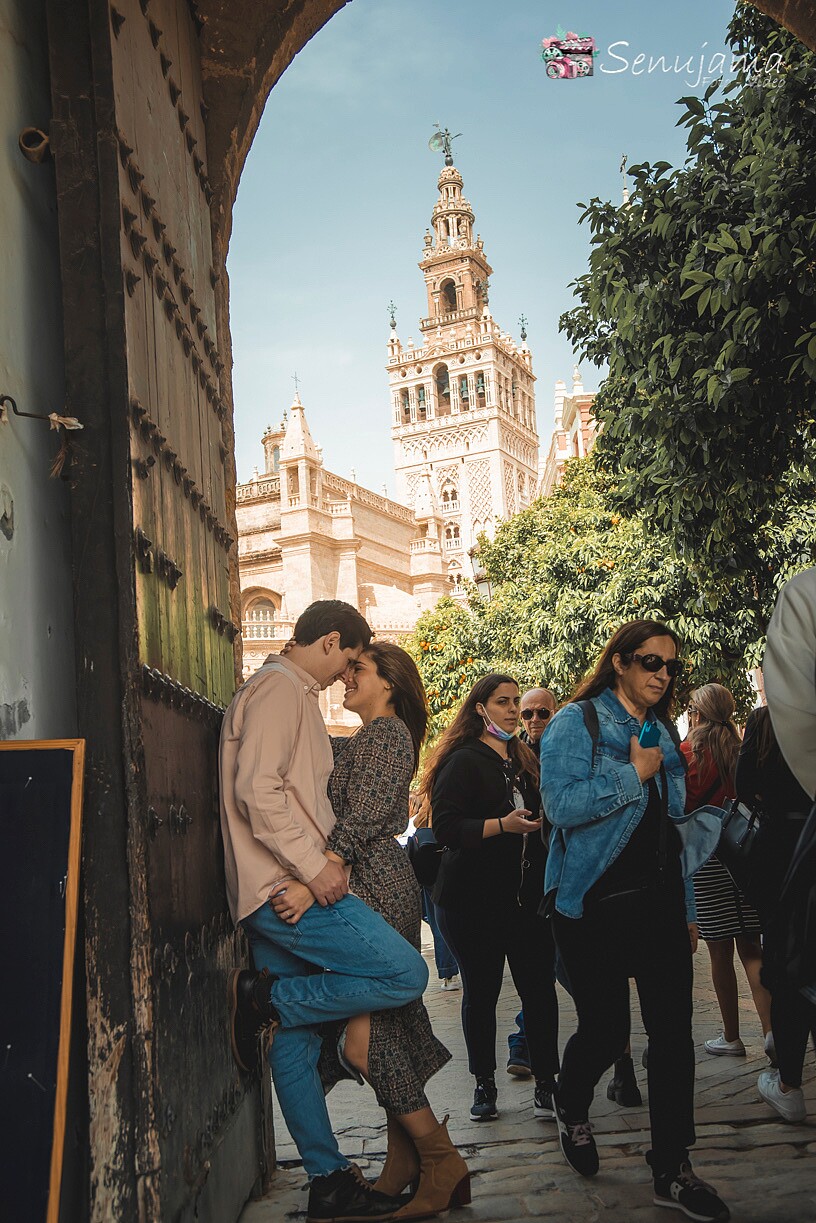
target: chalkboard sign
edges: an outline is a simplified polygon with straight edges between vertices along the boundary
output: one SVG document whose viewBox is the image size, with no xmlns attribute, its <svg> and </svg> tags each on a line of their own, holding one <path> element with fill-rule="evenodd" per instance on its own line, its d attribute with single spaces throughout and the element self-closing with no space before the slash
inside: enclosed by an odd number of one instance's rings
<svg viewBox="0 0 816 1223">
<path fill-rule="evenodd" d="M 57 1223 L 64 1143 L 74 951 L 79 887 L 84 740 L 0 742 L 0 1032 L 0 1215 L 17 1223 Z"/>
</svg>

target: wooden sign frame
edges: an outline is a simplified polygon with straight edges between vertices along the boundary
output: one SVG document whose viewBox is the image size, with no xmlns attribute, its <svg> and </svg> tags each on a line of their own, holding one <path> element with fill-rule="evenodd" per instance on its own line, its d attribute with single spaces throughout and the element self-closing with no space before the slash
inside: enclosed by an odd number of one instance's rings
<svg viewBox="0 0 816 1223">
<path fill-rule="evenodd" d="M 64 739 L 60 740 L 17 740 L 0 742 L 0 751 L 65 750 L 73 753 L 70 820 L 65 898 L 65 929 L 62 964 L 62 982 L 60 1002 L 60 1025 L 49 1182 L 47 1223 L 58 1223 L 65 1137 L 74 969 L 81 861 L 81 835 L 85 748 L 85 739 Z"/>
</svg>

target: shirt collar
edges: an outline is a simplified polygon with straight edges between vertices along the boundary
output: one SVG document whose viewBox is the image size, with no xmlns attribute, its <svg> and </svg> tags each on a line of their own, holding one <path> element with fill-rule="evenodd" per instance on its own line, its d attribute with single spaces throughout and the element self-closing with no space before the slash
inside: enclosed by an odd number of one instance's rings
<svg viewBox="0 0 816 1223">
<path fill-rule="evenodd" d="M 272 653 L 265 660 L 264 665 L 273 662 L 280 664 L 293 673 L 303 685 L 304 691 L 308 694 L 318 696 L 321 690 L 320 684 L 312 675 L 296 664 L 285 655 Z"/>
<path fill-rule="evenodd" d="M 628 722 L 638 722 L 625 708 L 609 686 L 597 698 L 609 712 L 615 721 L 624 724 Z M 646 715 L 647 720 L 654 720 L 654 715 L 650 709 L 648 709 Z"/>
</svg>

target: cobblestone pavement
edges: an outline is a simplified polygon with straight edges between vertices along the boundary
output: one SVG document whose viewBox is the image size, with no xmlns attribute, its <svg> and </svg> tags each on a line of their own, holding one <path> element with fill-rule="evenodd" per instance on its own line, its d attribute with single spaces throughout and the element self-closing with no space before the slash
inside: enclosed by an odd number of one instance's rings
<svg viewBox="0 0 816 1223">
<path fill-rule="evenodd" d="M 505 1074 L 506 1046 L 498 1047 L 499 1119 L 477 1124 L 468 1119 L 472 1094 L 459 1018 L 461 993 L 440 992 L 434 971 L 427 928 L 423 925 L 424 951 L 433 975 L 425 999 L 437 1035 L 450 1048 L 454 1059 L 429 1083 L 429 1097 L 438 1117 L 450 1113 L 450 1133 L 472 1168 L 473 1205 L 447 1215 L 451 1223 L 479 1223 L 548 1218 L 569 1223 L 657 1223 L 667 1215 L 652 1204 L 648 1169 L 642 1157 L 649 1145 L 647 1108 L 623 1110 L 607 1101 L 603 1080 L 591 1113 L 601 1157 L 601 1172 L 590 1181 L 576 1176 L 562 1160 L 553 1122 L 533 1119 L 531 1080 L 516 1080 Z M 693 1155 L 696 1170 L 717 1187 L 731 1208 L 733 1223 L 816 1223 L 816 1068 L 812 1051 L 808 1055 L 805 1090 L 810 1121 L 803 1125 L 785 1125 L 756 1095 L 756 1074 L 766 1066 L 759 1024 L 740 969 L 742 1033 L 747 1049 L 747 1058 L 715 1057 L 705 1053 L 702 1041 L 720 1031 L 719 1013 L 709 975 L 707 951 L 701 944 L 696 960 L 694 1040 L 697 1052 L 697 1143 Z M 385 1149 L 384 1119 L 370 1089 L 343 1082 L 329 1096 L 330 1111 L 343 1152 L 372 1180 L 379 1172 Z M 306 1218 L 305 1180 L 296 1152 L 277 1109 L 275 1117 L 279 1169 L 270 1195 L 246 1206 L 240 1223 L 275 1223 Z M 519 1000 L 507 975 L 499 1005 L 499 1034 L 511 1031 Z M 633 1046 L 638 1078 L 645 1102 L 646 1076 L 639 1063 L 645 1040 L 633 989 Z M 562 1045 L 574 1028 L 574 1014 L 569 997 L 560 988 Z"/>
</svg>

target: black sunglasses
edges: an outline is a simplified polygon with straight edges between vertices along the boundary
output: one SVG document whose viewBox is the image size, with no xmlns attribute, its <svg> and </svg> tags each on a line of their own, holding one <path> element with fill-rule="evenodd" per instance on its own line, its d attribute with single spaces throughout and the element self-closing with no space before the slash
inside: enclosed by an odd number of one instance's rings
<svg viewBox="0 0 816 1223">
<path fill-rule="evenodd" d="M 633 653 L 631 657 L 632 661 L 638 662 L 643 669 L 651 673 L 657 673 L 665 667 L 669 677 L 674 678 L 681 672 L 683 665 L 680 659 L 675 658 L 665 659 L 660 655 L 653 653 L 645 654 Z"/>
<path fill-rule="evenodd" d="M 529 721 L 536 715 L 542 720 L 547 720 L 551 716 L 553 711 L 545 707 L 524 709 L 521 713 L 521 718 L 525 721 Z"/>
</svg>

